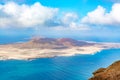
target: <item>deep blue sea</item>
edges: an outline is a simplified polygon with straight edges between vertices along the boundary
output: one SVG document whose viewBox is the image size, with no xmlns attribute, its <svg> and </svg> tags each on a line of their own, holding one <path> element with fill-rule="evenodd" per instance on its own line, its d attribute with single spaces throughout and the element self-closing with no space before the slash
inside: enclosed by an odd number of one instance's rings
<svg viewBox="0 0 120 80">
<path fill-rule="evenodd" d="M 104 67 L 106 67 L 114 62 L 118 60 L 120 60 L 120 49 L 112 49 L 108 50 L 104 50 L 93 55 L 79 55 L 67 57 L 63 57 L 45 58 L 37 59 L 29 61 L 21 60 L 12 60 L 0 61 L 0 80 L 87 80 L 92 76 L 92 72 L 93 72 L 99 68 Z M 15 42 L 20 41 L 25 41 L 29 39 L 24 38 L 24 37 L 20 37 L 16 38 L 0 36 L 0 44 L 12 43 Z"/>
<path fill-rule="evenodd" d="M 101 52 L 97 53 L 94 55 L 79 55 L 68 57 L 61 57 L 47 58 L 43 58 L 30 61 L 26 61 L 22 60 L 20 61 L 16 60 L 12 60 L 0 61 L 0 80 L 87 80 L 92 76 L 92 72 L 101 67 L 106 67 L 112 63 L 117 60 L 120 60 L 120 49 L 112 49 L 110 50 L 105 50 Z"/>
</svg>

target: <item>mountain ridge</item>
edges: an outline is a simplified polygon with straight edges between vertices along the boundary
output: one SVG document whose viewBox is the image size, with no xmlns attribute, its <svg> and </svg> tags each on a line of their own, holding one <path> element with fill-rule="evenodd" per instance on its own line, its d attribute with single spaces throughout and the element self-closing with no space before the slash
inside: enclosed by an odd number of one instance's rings
<svg viewBox="0 0 120 80">
<path fill-rule="evenodd" d="M 42 48 L 46 49 L 44 48 L 48 49 L 46 48 L 51 49 L 59 49 L 68 48 L 80 46 L 85 46 L 94 45 L 94 43 L 89 43 L 85 41 L 80 41 L 69 38 L 57 38 L 59 39 L 51 38 L 45 38 L 35 37 L 37 38 L 33 38 L 28 41 L 29 42 L 17 43 L 11 45 L 10 43 L 11 46 L 15 46 L 21 48 Z"/>
</svg>

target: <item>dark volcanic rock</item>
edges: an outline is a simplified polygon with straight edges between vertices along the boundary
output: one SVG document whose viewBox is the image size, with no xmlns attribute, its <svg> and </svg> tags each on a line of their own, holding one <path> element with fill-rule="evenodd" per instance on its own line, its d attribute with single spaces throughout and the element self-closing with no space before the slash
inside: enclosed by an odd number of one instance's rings
<svg viewBox="0 0 120 80">
<path fill-rule="evenodd" d="M 120 61 L 118 61 L 114 63 L 113 64 L 106 68 L 101 68 L 94 72 L 93 74 L 94 76 L 88 80 L 120 80 Z"/>
</svg>

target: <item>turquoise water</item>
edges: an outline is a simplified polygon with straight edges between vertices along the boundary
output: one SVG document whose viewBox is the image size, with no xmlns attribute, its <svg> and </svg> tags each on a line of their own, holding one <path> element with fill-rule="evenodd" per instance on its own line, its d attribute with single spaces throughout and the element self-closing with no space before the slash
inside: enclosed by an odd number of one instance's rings
<svg viewBox="0 0 120 80">
<path fill-rule="evenodd" d="M 94 55 L 79 55 L 68 57 L 64 57 L 46 58 L 38 59 L 30 61 L 23 61 L 25 60 L 20 61 L 16 60 L 12 60 L 0 61 L 0 80 L 86 80 L 90 77 L 92 76 L 92 72 L 101 67 L 106 67 L 112 63 L 117 60 L 120 60 L 120 49 L 113 49 L 109 50 L 105 50 L 101 52 L 97 53 Z"/>
</svg>

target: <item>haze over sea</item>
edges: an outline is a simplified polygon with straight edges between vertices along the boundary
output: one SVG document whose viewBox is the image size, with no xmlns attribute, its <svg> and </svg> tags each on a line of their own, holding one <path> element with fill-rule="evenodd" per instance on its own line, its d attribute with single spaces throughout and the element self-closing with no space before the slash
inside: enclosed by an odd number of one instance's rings
<svg viewBox="0 0 120 80">
<path fill-rule="evenodd" d="M 21 60 L 12 60 L 0 61 L 0 80 L 86 80 L 92 76 L 92 72 L 93 72 L 99 68 L 102 67 L 106 67 L 115 61 L 119 60 L 120 58 L 120 49 L 112 49 L 108 50 L 104 50 L 93 55 L 78 55 L 66 57 L 62 57 L 46 58 L 37 59 L 29 61 Z M 14 39 L 14 40 L 3 39 L 5 40 L 1 42 L 1 44 L 8 43 L 9 40 L 9 44 L 10 43 L 14 42 L 15 38 Z M 25 41 L 29 39 L 22 40 L 23 38 L 24 37 L 20 38 L 21 37 L 17 38 L 15 42 L 20 41 L 21 38 L 21 41 Z"/>
</svg>

